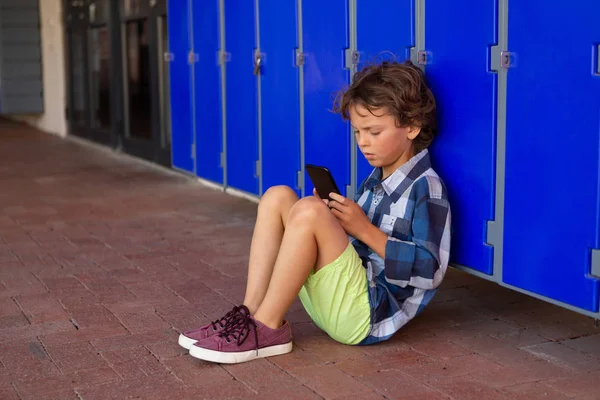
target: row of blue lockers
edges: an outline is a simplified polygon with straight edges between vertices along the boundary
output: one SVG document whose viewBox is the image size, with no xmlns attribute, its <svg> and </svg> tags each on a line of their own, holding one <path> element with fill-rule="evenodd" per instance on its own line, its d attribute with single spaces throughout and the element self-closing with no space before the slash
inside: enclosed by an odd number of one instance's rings
<svg viewBox="0 0 600 400">
<path fill-rule="evenodd" d="M 393 55 L 400 61 L 418 54 L 438 102 L 440 132 L 432 149 L 434 166 L 448 186 L 455 230 L 451 258 L 452 264 L 505 285 L 589 315 L 599 316 L 598 275 L 600 271 L 600 200 L 599 196 L 600 94 L 598 59 L 600 1 L 586 0 L 576 6 L 560 1 L 461 0 L 457 2 L 429 0 L 293 0 L 188 0 L 182 3 L 169 1 L 169 32 L 173 145 L 173 167 L 215 183 L 259 197 L 272 185 L 288 184 L 301 195 L 313 191 L 301 165 L 305 163 L 327 165 L 345 194 L 350 194 L 372 170 L 359 151 L 355 161 L 350 127 L 331 111 L 334 93 L 349 83 L 354 62 L 362 63 Z"/>
</svg>

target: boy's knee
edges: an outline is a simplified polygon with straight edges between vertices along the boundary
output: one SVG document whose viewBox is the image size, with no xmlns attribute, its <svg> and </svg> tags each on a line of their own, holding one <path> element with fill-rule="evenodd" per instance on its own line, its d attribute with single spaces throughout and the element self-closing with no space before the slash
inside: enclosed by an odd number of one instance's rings
<svg viewBox="0 0 600 400">
<path fill-rule="evenodd" d="M 291 221 L 301 221 L 305 222 L 316 221 L 321 221 L 330 211 L 323 201 L 318 198 L 313 196 L 302 198 L 302 199 L 296 203 L 290 212 L 289 219 Z"/>
<path fill-rule="evenodd" d="M 268 189 L 263 195 L 259 203 L 259 207 L 264 206 L 270 207 L 291 202 L 294 202 L 298 200 L 297 194 L 288 186 L 281 185 L 279 186 L 273 186 Z"/>
</svg>

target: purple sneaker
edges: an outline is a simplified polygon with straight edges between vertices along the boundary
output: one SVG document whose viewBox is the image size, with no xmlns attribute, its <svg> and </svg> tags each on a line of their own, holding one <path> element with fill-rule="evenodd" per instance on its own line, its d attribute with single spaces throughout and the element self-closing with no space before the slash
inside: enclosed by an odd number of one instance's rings
<svg viewBox="0 0 600 400">
<path fill-rule="evenodd" d="M 178 344 L 186 349 L 190 349 L 191 346 L 198 341 L 217 334 L 225 328 L 232 322 L 236 321 L 236 320 L 250 315 L 248 308 L 243 305 L 241 306 L 236 306 L 223 317 L 202 327 L 187 331 L 186 331 L 179 335 Z"/>
<path fill-rule="evenodd" d="M 211 362 L 231 364 L 245 362 L 260 358 L 285 354 L 292 351 L 292 340 L 291 327 L 286 320 L 279 329 L 272 329 L 250 316 L 245 316 L 230 324 L 218 334 L 199 341 L 190 347 L 189 354 L 196 358 Z"/>
</svg>

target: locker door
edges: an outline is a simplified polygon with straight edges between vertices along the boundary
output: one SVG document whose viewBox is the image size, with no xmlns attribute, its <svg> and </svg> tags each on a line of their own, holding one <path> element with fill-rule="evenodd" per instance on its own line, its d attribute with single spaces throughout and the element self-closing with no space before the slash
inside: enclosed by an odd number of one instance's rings
<svg viewBox="0 0 600 400">
<path fill-rule="evenodd" d="M 255 31 L 255 1 L 241 0 L 227 0 L 225 4 L 225 30 L 226 50 L 230 55 L 230 60 L 226 65 L 226 118 L 227 140 L 227 182 L 228 186 L 248 193 L 258 195 L 259 191 L 258 161 L 257 78 L 253 73 L 254 67 L 254 52 L 256 48 Z"/>
<path fill-rule="evenodd" d="M 297 31 L 296 2 L 276 0 L 259 0 L 259 11 L 260 47 L 265 56 L 265 60 L 261 70 L 261 104 L 262 126 L 261 133 L 262 155 L 262 189 L 264 193 L 271 186 L 284 184 L 296 189 L 299 194 L 297 178 L 300 167 L 300 132 L 298 67 L 294 63 L 295 49 L 298 48 Z"/>
<path fill-rule="evenodd" d="M 223 170 L 221 166 L 222 137 L 221 120 L 220 69 L 218 62 L 219 40 L 219 0 L 193 0 L 193 30 L 194 50 L 197 59 L 194 65 L 194 75 L 195 115 L 197 175 L 208 180 L 218 183 L 223 183 Z"/>
<path fill-rule="evenodd" d="M 414 33 L 413 24 L 412 1 L 382 0 L 356 0 L 357 8 L 356 18 L 357 30 L 357 48 L 359 52 L 359 69 L 367 64 L 372 64 L 377 61 L 392 59 L 402 62 L 410 57 L 410 47 L 414 46 Z M 357 148 L 357 185 L 367 178 L 373 168 Z"/>
<path fill-rule="evenodd" d="M 508 49 L 514 56 L 514 65 L 507 70 L 506 179 L 503 282 L 585 310 L 598 311 L 598 281 L 590 277 L 591 249 L 598 248 L 599 216 L 598 211 L 600 96 L 600 78 L 597 74 L 598 62 L 597 46 L 600 41 L 600 1 L 579 2 L 576 6 L 568 2 L 537 1 L 511 2 L 508 23 Z"/>
<path fill-rule="evenodd" d="M 348 5 L 346 0 L 331 0 L 326 2 L 317 0 L 303 0 L 303 28 L 305 63 L 304 97 L 305 101 L 305 163 L 323 165 L 330 169 L 342 193 L 346 195 L 346 187 L 350 182 L 350 134 L 349 125 L 330 111 L 333 106 L 333 95 L 348 84 L 349 71 L 344 69 L 344 51 L 349 47 L 347 26 L 348 16 Z M 305 195 L 312 195 L 313 186 L 307 174 L 305 174 Z"/>
<path fill-rule="evenodd" d="M 192 125 L 192 98 L 190 65 L 188 61 L 188 55 L 191 49 L 190 36 L 190 6 L 189 2 L 182 3 L 170 0 L 168 6 L 169 25 L 168 23 L 169 47 L 171 53 L 170 78 L 171 91 L 170 96 L 172 132 L 172 164 L 174 168 L 193 173 L 195 169 L 194 160 L 192 152 L 194 140 Z"/>
<path fill-rule="evenodd" d="M 487 244 L 486 222 L 494 219 L 495 189 L 496 97 L 496 73 L 490 71 L 488 57 L 489 47 L 495 43 L 496 21 L 495 15 L 496 5 L 494 0 L 462 0 L 458 2 L 425 2 L 425 49 L 430 56 L 425 67 L 426 76 L 437 102 L 439 131 L 431 149 L 433 166 L 446 184 L 452 209 L 454 230 L 452 248 L 452 262 L 478 270 L 487 274 L 493 274 L 493 248 Z M 471 11 L 465 13 L 465 8 Z"/>
</svg>

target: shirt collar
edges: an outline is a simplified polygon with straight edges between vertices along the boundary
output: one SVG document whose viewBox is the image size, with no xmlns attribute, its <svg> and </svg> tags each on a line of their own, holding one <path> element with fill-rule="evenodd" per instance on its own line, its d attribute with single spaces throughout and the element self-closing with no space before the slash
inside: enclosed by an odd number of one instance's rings
<svg viewBox="0 0 600 400">
<path fill-rule="evenodd" d="M 428 149 L 425 149 L 415 155 L 391 174 L 388 178 L 381 182 L 382 174 L 382 168 L 375 168 L 365 182 L 365 190 L 372 190 L 376 185 L 381 184 L 381 185 L 388 196 L 392 194 L 398 187 L 402 181 L 406 179 L 416 166 L 419 165 L 420 169 L 427 169 L 431 167 Z"/>
</svg>

